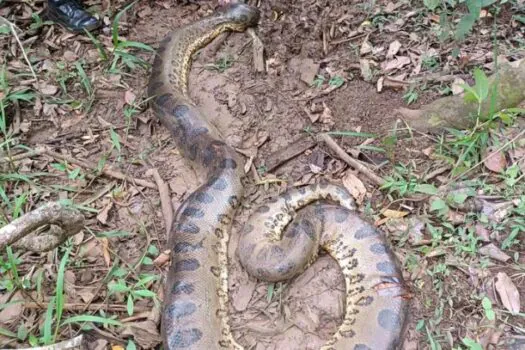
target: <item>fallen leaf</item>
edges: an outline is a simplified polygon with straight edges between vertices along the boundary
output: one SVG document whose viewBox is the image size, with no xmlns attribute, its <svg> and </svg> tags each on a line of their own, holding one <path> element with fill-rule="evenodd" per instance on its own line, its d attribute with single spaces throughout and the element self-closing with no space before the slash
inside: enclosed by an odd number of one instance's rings
<svg viewBox="0 0 525 350">
<path fill-rule="evenodd" d="M 104 225 L 107 223 L 109 212 L 113 206 L 113 201 L 112 201 L 108 199 L 108 202 L 97 215 L 97 220 Z"/>
<path fill-rule="evenodd" d="M 48 84 L 43 82 L 43 83 L 38 84 L 38 89 L 41 94 L 45 96 L 51 96 L 55 95 L 58 91 L 58 87 L 54 85 Z"/>
<path fill-rule="evenodd" d="M 124 93 L 124 101 L 129 105 L 133 105 L 136 99 L 136 96 L 132 91 L 128 90 Z"/>
<path fill-rule="evenodd" d="M 453 95 L 458 95 L 464 92 L 463 84 L 464 85 L 466 84 L 464 80 L 460 78 L 455 78 L 452 84 L 451 83 L 451 88 Z"/>
<path fill-rule="evenodd" d="M 506 262 L 511 259 L 511 257 L 502 251 L 495 245 L 492 243 L 480 248 L 479 251 L 480 254 L 484 255 L 499 261 Z"/>
<path fill-rule="evenodd" d="M 399 51 L 401 47 L 401 43 L 397 40 L 391 42 L 388 50 L 386 56 L 387 59 L 392 59 Z"/>
<path fill-rule="evenodd" d="M 500 173 L 504 172 L 506 166 L 507 160 L 506 162 L 505 154 L 501 151 L 499 151 L 493 147 L 488 147 L 485 151 L 483 156 L 484 160 L 484 164 L 486 168 L 493 172 Z"/>
<path fill-rule="evenodd" d="M 334 125 L 334 120 L 332 112 L 330 108 L 323 102 L 323 106 L 324 108 L 322 113 L 319 119 L 323 124 Z"/>
<path fill-rule="evenodd" d="M 170 250 L 166 250 L 162 252 L 161 252 L 153 262 L 154 265 L 158 267 L 161 267 L 165 265 L 170 259 Z"/>
<path fill-rule="evenodd" d="M 368 53 L 372 52 L 373 48 L 373 47 L 369 41 L 368 40 L 364 40 L 361 46 L 360 50 L 360 54 L 363 55 L 367 54 Z"/>
<path fill-rule="evenodd" d="M 344 186 L 351 194 L 355 199 L 358 204 L 363 203 L 367 190 L 363 183 L 357 176 L 350 172 L 348 172 L 342 181 Z"/>
<path fill-rule="evenodd" d="M 396 69 L 399 69 L 411 63 L 411 61 L 409 57 L 405 56 L 398 56 L 386 62 L 382 63 L 382 68 L 385 73 L 388 72 L 392 71 Z"/>
<path fill-rule="evenodd" d="M 9 304 L 7 303 L 9 299 L 10 293 L 6 293 L 0 297 L 0 304 L 5 305 L 0 312 L 0 324 L 7 325 L 13 323 L 18 323 L 22 316 L 24 309 L 24 298 L 21 292 L 17 291 L 12 297 Z"/>
<path fill-rule="evenodd" d="M 508 311 L 509 310 L 513 315 L 519 313 L 520 309 L 520 295 L 518 290 L 512 280 L 507 274 L 503 272 L 499 272 L 496 276 L 495 288 L 499 295 L 502 303 Z"/>
<path fill-rule="evenodd" d="M 382 211 L 382 215 L 388 218 L 401 218 L 409 214 L 409 212 L 404 211 L 400 211 L 388 209 Z"/>
<path fill-rule="evenodd" d="M 479 223 L 478 222 L 475 226 L 475 231 L 477 236 L 481 238 L 482 241 L 486 242 L 490 242 L 490 233 L 488 229 L 486 227 Z"/>
</svg>

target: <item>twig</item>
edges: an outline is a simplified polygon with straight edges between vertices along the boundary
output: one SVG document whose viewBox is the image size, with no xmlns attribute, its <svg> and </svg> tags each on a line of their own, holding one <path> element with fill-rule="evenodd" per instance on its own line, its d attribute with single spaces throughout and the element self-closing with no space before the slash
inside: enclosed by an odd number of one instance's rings
<svg viewBox="0 0 525 350">
<path fill-rule="evenodd" d="M 0 249 L 12 244 L 32 251 L 41 252 L 53 249 L 62 243 L 69 237 L 79 232 L 84 227 L 84 216 L 77 210 L 71 206 L 62 204 L 58 202 L 50 202 L 32 211 L 13 221 L 0 229 Z M 26 237 L 37 229 L 45 225 L 52 225 L 45 235 Z"/>
<path fill-rule="evenodd" d="M 325 133 L 319 134 L 319 139 L 323 141 L 343 160 L 359 172 L 363 173 L 367 176 L 376 184 L 380 186 L 384 184 L 385 180 L 366 167 L 366 166 L 346 153 L 335 141 L 332 137 Z"/>
<path fill-rule="evenodd" d="M 0 163 L 9 163 L 21 160 L 26 158 L 30 158 L 36 156 L 44 154 L 47 151 L 43 148 L 39 147 L 32 151 L 27 152 L 19 154 L 12 156 L 8 156 L 1 158 L 0 159 Z"/>
<path fill-rule="evenodd" d="M 251 36 L 252 40 L 253 55 L 254 65 L 256 72 L 262 73 L 266 71 L 265 67 L 264 54 L 264 46 L 262 42 L 258 36 L 253 28 L 248 28 L 247 33 Z"/>
<path fill-rule="evenodd" d="M 105 167 L 102 169 L 102 173 L 107 176 L 139 185 L 153 189 L 157 189 L 157 186 L 155 184 L 143 179 L 138 179 L 124 174 L 118 171 L 110 169 Z M 56 159 L 62 160 L 82 167 L 88 169 L 95 169 L 98 167 L 93 164 L 86 161 L 81 161 L 70 156 L 65 155 L 49 150 L 44 153 Z"/>
<path fill-rule="evenodd" d="M 169 186 L 165 183 L 156 169 L 151 169 L 146 172 L 146 176 L 153 176 L 157 185 L 159 192 L 161 203 L 162 212 L 164 217 L 165 224 L 166 234 L 169 235 L 173 221 L 173 210 L 171 201 L 170 194 Z"/>
<path fill-rule="evenodd" d="M 117 312 L 126 312 L 127 310 L 126 305 L 116 304 L 94 303 L 89 305 L 86 311 L 86 305 L 82 303 L 63 303 L 64 310 L 71 311 L 78 311 L 82 312 L 89 311 L 97 311 L 102 309 L 106 311 Z M 47 302 L 38 303 L 34 302 L 24 302 L 23 304 L 25 308 L 32 309 L 47 309 L 49 303 Z M 134 312 L 138 313 L 151 311 L 151 308 L 134 305 Z"/>
<path fill-rule="evenodd" d="M 11 32 L 15 38 L 21 50 L 25 60 L 29 67 L 35 81 L 39 80 L 38 79 L 34 70 L 31 63 L 28 58 L 24 48 L 18 36 L 14 27 L 14 24 L 9 21 L 5 19 L 4 19 L 9 26 L 11 31 Z"/>
<path fill-rule="evenodd" d="M 41 347 L 26 348 L 22 348 L 22 350 L 58 350 L 75 349 L 80 349 L 83 342 L 83 334 L 80 334 L 80 335 L 74 338 L 68 340 L 53 344 Z"/>
</svg>

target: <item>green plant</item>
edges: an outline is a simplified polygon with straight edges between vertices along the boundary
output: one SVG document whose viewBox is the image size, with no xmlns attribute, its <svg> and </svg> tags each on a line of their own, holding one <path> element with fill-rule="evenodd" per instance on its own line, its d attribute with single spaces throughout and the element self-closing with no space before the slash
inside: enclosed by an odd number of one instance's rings
<svg viewBox="0 0 525 350">
<path fill-rule="evenodd" d="M 158 279 L 159 277 L 155 275 L 144 274 L 140 276 L 140 278 L 137 282 L 133 284 L 129 284 L 125 279 L 120 278 L 115 281 L 111 281 L 108 285 L 109 293 L 111 295 L 118 293 L 121 293 L 127 295 L 126 300 L 127 298 L 127 311 L 130 316 L 133 315 L 134 309 L 134 303 L 137 298 L 150 298 L 156 301 L 156 294 L 148 289 L 147 289 L 146 285 Z"/>
</svg>

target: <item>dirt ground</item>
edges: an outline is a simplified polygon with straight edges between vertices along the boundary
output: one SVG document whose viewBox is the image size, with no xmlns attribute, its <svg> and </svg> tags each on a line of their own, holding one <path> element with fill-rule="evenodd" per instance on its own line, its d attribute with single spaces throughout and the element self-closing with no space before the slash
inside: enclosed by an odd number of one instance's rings
<svg viewBox="0 0 525 350">
<path fill-rule="evenodd" d="M 371 42 L 378 58 L 371 63 L 377 79 L 386 69 L 383 64 L 390 63 L 395 67 L 389 72 L 401 81 L 424 73 L 447 78 L 450 74 L 465 75 L 468 66 L 492 63 L 490 34 L 482 31 L 461 50 L 472 62 L 462 67 L 449 54 L 452 49 L 431 40 L 426 34 L 433 23 L 423 21 L 419 28 L 411 22 L 415 15 L 408 3 L 337 1 L 320 0 L 289 2 L 262 0 L 260 6 L 262 17 L 257 33 L 264 45 L 267 73 L 255 73 L 250 35 L 244 33 L 224 36 L 220 45 L 211 45 L 196 56 L 190 78 L 190 94 L 201 109 L 219 129 L 225 140 L 247 157 L 246 194 L 234 224 L 229 250 L 232 327 L 236 338 L 248 349 L 318 349 L 336 330 L 343 317 L 344 286 L 341 272 L 334 260 L 323 254 L 304 274 L 285 284 L 277 284 L 270 299 L 268 284 L 251 279 L 240 266 L 235 254 L 240 227 L 254 207 L 288 187 L 313 183 L 322 177 L 342 184 L 353 171 L 325 145 L 313 143 L 296 157 L 275 167 L 277 155 L 319 131 L 347 131 L 375 134 L 368 146 L 385 147 L 389 136 L 396 135 L 397 140 L 385 154 L 361 147 L 365 138 L 333 136 L 347 152 L 369 164 L 379 176 L 388 176 L 395 163 L 413 164 L 419 174 L 429 174 L 441 166 L 427 155 L 435 139 L 428 135 L 408 132 L 394 109 L 407 105 L 403 99 L 410 84 L 386 85 L 379 93 L 376 81 L 363 81 L 362 53 L 364 40 Z M 60 54 L 71 66 L 77 58 L 84 58 L 90 67 L 88 74 L 96 88 L 92 107 L 89 111 L 48 104 L 42 99 L 11 122 L 22 130 L 21 142 L 31 148 L 44 144 L 73 157 L 96 164 L 105 156 L 109 165 L 133 177 L 154 181 L 147 171 L 153 167 L 169 185 L 174 210 L 203 180 L 183 159 L 171 142 L 171 137 L 144 105 L 130 118 L 124 117 L 131 102 L 144 100 L 149 70 L 141 69 L 107 76 L 97 64 L 97 51 L 88 38 L 72 35 L 52 25 L 41 32 L 42 44 L 32 46 L 31 53 L 41 58 L 39 68 Z M 102 177 L 77 179 L 69 177 L 55 191 L 47 190 L 32 198 L 33 203 L 58 197 L 93 204 L 99 211 L 95 214 L 86 213 L 91 230 L 75 237 L 77 266 L 69 269 L 67 295 L 69 303 L 117 305 L 126 303 L 122 295 L 109 295 L 103 288 L 109 268 L 118 257 L 129 266 L 137 266 L 150 244 L 162 252 L 166 247 L 165 224 L 158 191 Z M 450 348 L 466 335 L 474 334 L 484 326 L 478 311 L 465 301 L 472 286 L 480 287 L 473 274 L 457 272 L 444 278 L 442 293 L 450 292 L 459 304 L 446 306 L 446 313 L 458 308 L 457 314 L 441 314 L 439 348 L 433 343 L 417 323 L 434 317 L 442 296 L 434 294 L 435 282 L 424 275 L 422 267 L 403 274 L 413 294 L 404 349 Z M 212 12 L 216 1 L 198 1 L 182 4 L 166 1 L 138 2 L 122 19 L 121 36 L 153 46 L 169 31 Z M 135 307 L 143 312 L 133 317 L 120 313 L 130 326 L 123 333 L 95 327 L 87 331 L 93 350 L 121 343 L 129 333 L 141 331 L 134 341 L 141 349 L 160 345 L 157 320 L 150 325 L 152 302 L 137 299 Z M 359 202 L 359 211 L 372 222 L 378 222 L 383 207 L 401 210 L 410 207 L 415 214 L 427 215 L 416 198 L 391 207 L 391 198 L 379 192 L 373 182 L 359 174 L 367 189 Z M 47 272 L 46 287 L 51 291 L 58 261 L 55 255 L 23 253 L 21 257 L 26 270 L 35 264 Z M 399 228 L 385 225 L 383 229 L 404 267 L 413 262 L 407 261 L 419 247 L 408 245 Z M 43 310 L 10 309 L 10 318 L 0 316 L 3 324 L 12 326 L 14 321 L 30 324 L 43 315 Z M 60 175 L 49 158 L 26 159 L 23 167 L 48 171 L 56 176 Z M 402 43 L 397 55 L 412 58 L 411 68 L 396 64 L 386 51 L 395 40 Z M 438 97 L 442 82 L 434 83 L 433 88 L 421 91 L 419 99 L 409 107 L 415 108 Z M 380 9 L 383 17 L 382 31 L 363 29 L 371 14 Z M 421 66 L 421 57 L 436 50 L 440 69 L 433 71 Z M 497 330 L 513 339 L 524 338 L 523 328 L 503 326 Z M 165 274 L 166 266 L 140 266 L 132 276 L 143 273 Z M 501 47 L 501 54 L 511 60 L 522 57 L 523 53 L 512 51 L 513 44 Z M 109 129 L 119 133 L 120 146 L 116 148 Z M 81 93 L 82 84 L 70 85 L 70 94 Z M 518 278 L 520 295 L 525 298 L 525 280 Z M 523 273 L 497 264 L 493 269 L 515 273 Z M 163 279 L 149 285 L 161 294 Z M 107 30 L 100 39 L 105 46 L 111 39 Z M 12 347 L 17 343 L 0 337 L 5 346 Z M 65 334 L 72 337 L 78 331 L 70 327 Z M 128 232 L 125 236 L 111 235 L 107 232 Z M 36 292 L 27 293 L 38 299 L 43 297 Z M 150 63 L 152 55 L 140 53 Z M 44 180 L 43 184 L 50 185 L 55 180 Z"/>
</svg>

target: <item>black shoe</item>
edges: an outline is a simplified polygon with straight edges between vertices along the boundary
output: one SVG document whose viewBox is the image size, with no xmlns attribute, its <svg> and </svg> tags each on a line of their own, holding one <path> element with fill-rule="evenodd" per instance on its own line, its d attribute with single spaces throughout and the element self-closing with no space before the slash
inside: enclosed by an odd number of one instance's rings
<svg viewBox="0 0 525 350">
<path fill-rule="evenodd" d="M 84 9 L 78 0 L 48 0 L 48 5 L 47 14 L 49 19 L 60 24 L 69 30 L 75 32 L 81 32 L 85 29 L 91 31 L 97 28 L 100 24 L 99 20 L 97 19 Z"/>
</svg>

